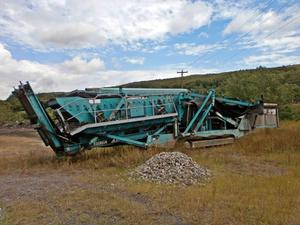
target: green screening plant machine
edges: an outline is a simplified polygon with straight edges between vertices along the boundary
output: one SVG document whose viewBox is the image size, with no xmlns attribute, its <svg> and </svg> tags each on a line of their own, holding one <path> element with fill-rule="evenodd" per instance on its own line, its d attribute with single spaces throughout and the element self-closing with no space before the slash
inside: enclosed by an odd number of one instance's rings
<svg viewBox="0 0 300 225">
<path fill-rule="evenodd" d="M 208 146 L 231 143 L 235 139 L 243 136 L 255 128 L 256 118 L 263 113 L 263 102 L 259 101 L 254 103 L 231 98 L 217 97 L 214 90 L 210 90 L 206 95 L 198 94 L 186 89 L 152 89 L 130 88 L 91 88 L 80 91 L 74 91 L 48 101 L 46 107 L 41 103 L 28 82 L 24 84 L 22 83 L 12 92 L 21 102 L 32 123 L 45 144 L 50 146 L 57 155 L 73 155 L 81 151 L 95 147 L 105 147 L 123 144 L 131 145 L 146 149 L 152 146 L 172 146 L 179 141 L 184 142 L 187 147 Z M 45 109 L 49 106 L 54 113 L 54 117 L 49 115 Z"/>
</svg>

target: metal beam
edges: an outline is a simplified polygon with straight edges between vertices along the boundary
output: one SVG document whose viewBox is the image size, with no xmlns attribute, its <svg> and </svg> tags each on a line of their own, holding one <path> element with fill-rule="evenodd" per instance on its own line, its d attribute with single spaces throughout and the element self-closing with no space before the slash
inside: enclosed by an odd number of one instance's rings
<svg viewBox="0 0 300 225">
<path fill-rule="evenodd" d="M 134 140 L 128 138 L 115 135 L 109 134 L 107 135 L 106 136 L 106 137 L 117 140 L 124 143 L 131 145 L 133 145 L 139 147 L 146 148 L 147 146 L 147 144 L 146 143 Z"/>
<path fill-rule="evenodd" d="M 124 120 L 110 121 L 84 125 L 78 128 L 77 128 L 71 132 L 70 133 L 72 136 L 83 131 L 84 130 L 90 128 L 104 127 L 108 126 L 113 125 L 127 124 L 135 122 L 143 122 L 149 120 L 163 119 L 164 118 L 176 117 L 179 115 L 176 113 L 171 113 L 167 114 L 161 115 L 142 117 L 138 118 L 134 118 L 126 120 L 126 119 Z"/>
<path fill-rule="evenodd" d="M 169 124 L 167 124 L 163 126 L 156 131 L 153 135 L 157 135 L 161 133 Z"/>
<path fill-rule="evenodd" d="M 235 126 L 236 128 L 238 125 L 238 123 L 230 118 L 225 117 L 218 112 L 216 112 L 216 115 L 223 120 Z"/>
<path fill-rule="evenodd" d="M 201 118 L 197 124 L 194 130 L 194 132 L 198 131 L 198 130 L 203 123 L 206 118 L 212 107 L 212 104 L 210 104 L 207 109 L 206 109 L 204 113 L 201 117 Z"/>
<path fill-rule="evenodd" d="M 110 120 L 114 119 L 116 114 L 121 108 L 124 103 L 125 103 L 124 98 L 125 97 L 123 97 L 118 104 L 115 109 L 113 109 L 109 117 L 109 121 Z M 125 106 L 126 110 L 127 112 L 127 106 Z"/>
<path fill-rule="evenodd" d="M 208 102 L 211 98 L 214 98 L 214 94 L 215 94 L 214 90 L 210 90 L 209 93 L 204 100 L 202 104 L 196 113 L 191 121 L 188 125 L 183 133 L 183 134 L 187 134 L 194 124 L 198 118 L 198 117 L 200 114 L 204 109 L 204 108 Z"/>
</svg>

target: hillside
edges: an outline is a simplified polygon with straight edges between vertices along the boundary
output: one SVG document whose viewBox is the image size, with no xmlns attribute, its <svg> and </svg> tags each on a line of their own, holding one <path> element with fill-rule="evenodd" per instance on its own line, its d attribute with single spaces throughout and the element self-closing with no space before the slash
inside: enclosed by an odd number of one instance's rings
<svg viewBox="0 0 300 225">
<path fill-rule="evenodd" d="M 198 74 L 187 76 L 183 78 L 183 87 L 193 90 L 197 92 L 203 93 L 212 88 L 216 89 L 217 94 L 220 95 L 235 97 L 247 100 L 255 100 L 259 98 L 263 95 L 265 101 L 278 103 L 280 106 L 280 115 L 281 119 L 300 120 L 300 64 L 296 65 L 268 68 L 261 67 L 254 69 L 243 70 L 214 74 L 210 74 L 200 75 Z M 5 101 L 0 101 L 0 124 L 5 123 L 26 122 L 26 116 L 20 104 L 15 97 L 11 96 Z M 135 82 L 122 85 L 122 87 L 143 88 L 179 88 L 181 85 L 181 78 L 171 78 L 169 79 L 163 79 L 147 81 Z M 62 93 L 42 93 L 37 96 L 44 102 L 53 97 L 64 94 Z"/>
<path fill-rule="evenodd" d="M 292 103 L 296 103 L 300 101 L 300 64 L 298 65 L 287 66 L 272 68 L 268 68 L 260 67 L 256 69 L 242 70 L 215 74 L 195 75 L 187 76 L 183 78 L 183 87 L 199 92 L 205 93 L 208 90 L 212 88 L 216 89 L 217 94 L 236 97 L 249 100 L 259 98 L 262 94 L 266 101 L 276 102 L 280 104 Z M 163 88 L 181 88 L 181 78 L 179 78 L 164 79 L 136 82 L 122 85 L 124 87 Z"/>
<path fill-rule="evenodd" d="M 9 124 L 7 125 L 16 124 L 28 124 L 29 122 L 27 118 L 27 116 L 23 109 L 23 108 L 19 101 L 15 96 L 11 95 L 10 95 L 7 100 L 0 100 L 0 125 L 3 124 Z M 40 93 L 39 92 L 38 97 L 43 103 L 48 101 L 50 99 L 60 95 L 61 95 L 65 94 L 61 92 L 54 92 L 52 93 Z"/>
<path fill-rule="evenodd" d="M 300 120 L 300 64 L 297 65 L 285 66 L 273 68 L 267 68 L 261 67 L 254 69 L 242 70 L 215 74 L 195 75 L 187 76 L 183 78 L 183 87 L 197 92 L 204 93 L 211 88 L 215 89 L 218 95 L 222 95 L 239 98 L 252 101 L 258 99 L 263 96 L 265 102 L 271 102 L 278 103 L 280 107 L 280 115 L 281 119 Z M 123 85 L 123 87 L 164 88 L 181 88 L 181 78 L 179 78 L 164 79 L 136 82 Z"/>
</svg>

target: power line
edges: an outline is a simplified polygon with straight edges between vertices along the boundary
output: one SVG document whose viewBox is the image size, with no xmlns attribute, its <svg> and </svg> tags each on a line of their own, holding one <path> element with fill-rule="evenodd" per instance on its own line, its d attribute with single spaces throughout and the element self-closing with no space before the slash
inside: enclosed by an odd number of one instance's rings
<svg viewBox="0 0 300 225">
<path fill-rule="evenodd" d="M 280 28 L 283 28 L 288 25 L 295 21 L 299 18 L 300 18 L 300 15 L 296 17 L 289 21 L 288 21 L 280 26 L 278 29 L 272 30 L 274 31 L 270 33 L 265 36 L 266 37 L 264 37 L 260 39 L 265 39 L 276 33 L 282 29 Z M 241 54 L 241 52 L 245 49 L 241 49 L 241 51 L 240 51 L 236 54 L 235 54 L 226 61 L 228 62 L 224 64 L 226 64 L 231 60 L 237 56 Z"/>
<path fill-rule="evenodd" d="M 262 11 L 256 18 L 258 18 L 262 16 L 266 9 L 267 10 L 274 2 L 274 0 L 271 0 L 266 3 L 266 6 Z M 188 68 L 189 67 L 199 61 L 202 57 L 207 56 L 205 55 L 206 54 L 198 56 L 195 60 L 194 60 L 190 63 L 188 64 Z M 251 31 L 247 32 L 248 33 L 242 35 L 234 40 L 235 42 L 241 39 L 250 33 L 252 32 Z M 233 35 L 221 41 L 216 43 L 217 44 L 221 44 L 230 39 Z M 251 19 L 252 19 L 251 17 L 247 19 L 240 27 L 241 27 L 247 24 L 247 22 Z M 258 11 L 259 10 L 258 6 L 255 11 L 254 12 L 254 13 Z"/>
</svg>

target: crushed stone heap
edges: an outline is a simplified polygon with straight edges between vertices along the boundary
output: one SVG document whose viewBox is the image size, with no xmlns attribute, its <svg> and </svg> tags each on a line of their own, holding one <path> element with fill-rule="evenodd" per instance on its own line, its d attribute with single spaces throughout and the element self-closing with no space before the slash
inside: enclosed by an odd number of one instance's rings
<svg viewBox="0 0 300 225">
<path fill-rule="evenodd" d="M 130 174 L 131 177 L 137 179 L 155 182 L 159 183 L 178 184 L 182 184 L 189 185 L 201 182 L 207 181 L 211 176 L 211 172 L 207 169 L 202 167 L 192 160 L 192 158 L 180 152 L 162 152 L 162 153 L 155 155 L 143 164 L 139 166 L 133 171 Z"/>
</svg>

